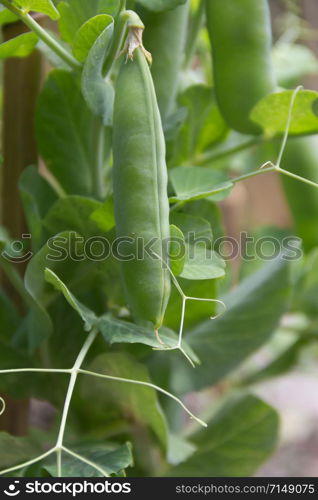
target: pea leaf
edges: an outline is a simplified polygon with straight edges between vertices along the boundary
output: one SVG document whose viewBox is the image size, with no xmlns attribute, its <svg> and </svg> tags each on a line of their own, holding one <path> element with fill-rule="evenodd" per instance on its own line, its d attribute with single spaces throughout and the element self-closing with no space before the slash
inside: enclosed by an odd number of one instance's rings
<svg viewBox="0 0 318 500">
<path fill-rule="evenodd" d="M 318 73 L 318 62 L 314 52 L 304 45 L 296 44 L 292 44 L 284 42 L 278 42 L 273 49 L 273 60 L 275 72 L 276 73 L 279 85 L 283 87 L 291 87 L 297 85 L 306 75 Z"/>
<path fill-rule="evenodd" d="M 169 10 L 179 5 L 183 4 L 188 0 L 138 0 L 138 3 L 144 7 L 150 10 L 158 12 Z"/>
<path fill-rule="evenodd" d="M 71 450 L 88 460 L 104 471 L 108 475 L 113 474 L 117 474 L 123 470 L 133 465 L 133 459 L 130 443 L 120 445 L 112 443 L 101 443 L 89 443 L 79 446 L 72 446 Z M 63 477 L 103 477 L 102 473 L 98 471 L 91 466 L 68 454 L 63 453 Z M 44 468 L 52 477 L 57 477 L 57 468 L 55 463 L 53 464 L 45 465 Z"/>
<path fill-rule="evenodd" d="M 118 9 L 118 0 L 68 0 L 59 2 L 58 7 L 61 16 L 59 22 L 59 26 L 62 37 L 68 42 L 72 44 L 77 33 L 80 28 L 86 21 L 95 16 L 101 14 L 107 14 L 113 16 L 115 15 Z"/>
<path fill-rule="evenodd" d="M 198 448 L 188 460 L 168 471 L 167 476 L 180 477 L 247 477 L 252 475 L 259 467 L 273 452 L 276 446 L 278 438 L 278 414 L 272 407 L 253 395 L 244 395 L 228 401 L 211 419 L 206 430 L 198 432 L 189 437 Z"/>
<path fill-rule="evenodd" d="M 176 277 L 181 274 L 183 270 L 185 261 L 185 241 L 183 233 L 178 227 L 174 225 L 170 225 L 169 263 L 171 270 Z"/>
<path fill-rule="evenodd" d="M 203 280 L 220 278 L 225 275 L 225 263 L 217 253 L 201 245 L 197 244 L 198 245 L 186 245 L 186 257 L 183 270 L 180 276 L 183 278 L 191 280 Z"/>
<path fill-rule="evenodd" d="M 60 17 L 59 13 L 54 4 L 51 0 L 14 0 L 18 5 L 28 12 L 31 11 L 39 12 L 48 15 L 52 20 L 56 20 Z"/>
<path fill-rule="evenodd" d="M 58 69 L 50 72 L 39 99 L 36 114 L 36 135 L 40 152 L 48 168 L 67 193 L 81 195 L 91 195 L 93 188 L 93 183 L 91 170 L 95 160 L 95 146 L 91 136 L 87 132 L 92 125 L 94 118 L 84 101 L 79 84 L 75 75 L 65 70 Z"/>
<path fill-rule="evenodd" d="M 94 44 L 97 39 L 106 28 L 113 22 L 113 18 L 110 16 L 105 14 L 101 14 L 89 19 L 80 27 L 76 34 L 73 45 L 73 54 L 80 62 L 84 62 L 88 55 L 90 50 Z"/>
<path fill-rule="evenodd" d="M 98 208 L 90 215 L 90 219 L 96 223 L 100 230 L 107 232 L 112 229 L 115 225 L 114 210 L 113 199 L 109 196 L 103 204 L 103 205 Z"/>
<path fill-rule="evenodd" d="M 100 116 L 105 126 L 111 125 L 112 121 L 114 97 L 114 90 L 110 81 L 104 79 L 102 72 L 103 66 L 109 47 L 113 32 L 113 24 L 111 21 L 108 25 L 97 38 L 89 52 L 88 56 L 84 65 L 81 83 L 83 95 L 87 104 L 94 115 Z"/>
<path fill-rule="evenodd" d="M 227 310 L 218 319 L 201 322 L 189 331 L 186 340 L 199 356 L 202 364 L 193 371 L 188 371 L 186 366 L 180 365 L 177 383 L 177 389 L 181 391 L 188 391 L 195 388 L 201 389 L 217 382 L 241 364 L 246 358 L 270 339 L 287 307 L 290 295 L 289 263 L 282 256 L 266 264 L 262 269 L 246 279 L 236 288 L 223 298 Z"/>
<path fill-rule="evenodd" d="M 98 322 L 98 327 L 106 342 L 110 344 L 121 343 L 127 343 L 131 344 L 140 343 L 155 348 L 162 348 L 162 345 L 158 341 L 153 330 L 136 324 L 114 318 L 108 315 L 103 315 Z M 160 337 L 166 346 L 171 347 L 175 347 L 178 340 L 176 333 L 167 328 L 164 327 L 160 329 Z M 191 349 L 184 342 L 183 347 L 186 352 L 195 363 L 199 363 L 199 359 Z"/>
<path fill-rule="evenodd" d="M 91 215 L 97 210 L 101 208 L 102 204 L 95 200 L 82 196 L 71 195 L 58 199 L 52 206 L 46 215 L 43 221 L 43 224 L 50 233 L 50 235 L 59 233 L 66 230 L 77 232 L 83 236 L 88 237 L 93 237 L 100 233 L 99 232 L 97 224 L 91 219 Z"/>
<path fill-rule="evenodd" d="M 170 222 L 180 228 L 184 236 L 186 242 L 190 244 L 199 243 L 204 243 L 209 247 L 212 243 L 212 231 L 210 223 L 204 218 L 188 214 L 176 212 L 172 212 L 170 215 Z"/>
<path fill-rule="evenodd" d="M 33 440 L 27 437 L 15 437 L 10 435 L 5 432 L 0 432 L 0 446 L 1 450 L 0 459 L 0 468 L 2 469 L 10 467 L 28 460 L 38 455 L 41 451 L 37 445 L 33 441 Z"/>
<path fill-rule="evenodd" d="M 187 110 L 187 116 L 180 128 L 174 146 L 173 163 L 177 165 L 198 155 L 211 146 L 222 139 L 227 131 L 227 126 L 223 119 L 218 107 L 211 88 L 201 85 L 193 85 L 185 90 L 179 98 L 179 105 Z"/>
<path fill-rule="evenodd" d="M 263 368 L 257 371 L 252 372 L 243 378 L 242 384 L 247 385 L 258 383 L 267 379 L 283 375 L 284 374 L 296 366 L 298 362 L 302 352 L 303 348 L 308 345 L 310 339 L 306 338 L 299 338 L 289 346 L 282 352 L 272 360 Z"/>
<path fill-rule="evenodd" d="M 183 438 L 179 436 L 174 434 L 169 434 L 169 448 L 167 460 L 169 464 L 174 465 L 178 465 L 183 462 L 187 460 L 196 450 L 196 446 L 191 443 Z"/>
<path fill-rule="evenodd" d="M 56 200 L 57 196 L 46 180 L 40 175 L 36 167 L 30 166 L 23 171 L 19 180 L 19 188 L 29 229 L 32 236 L 32 247 L 37 250 L 43 245 L 43 220 L 50 207 Z"/>
<path fill-rule="evenodd" d="M 0 26 L 12 23 L 18 20 L 18 18 L 16 15 L 6 8 L 4 8 L 1 4 L 0 7 Z"/>
<path fill-rule="evenodd" d="M 4 58 L 14 57 L 21 58 L 26 57 L 32 53 L 38 41 L 38 38 L 36 34 L 32 32 L 28 32 L 20 35 L 5 42 L 0 45 L 0 59 L 6 59 Z"/>
<path fill-rule="evenodd" d="M 177 167 L 169 171 L 169 175 L 171 183 L 176 194 L 175 196 L 170 197 L 170 202 L 187 202 L 207 198 L 218 201 L 227 197 L 234 185 L 222 172 L 215 171 L 202 167 Z"/>
<path fill-rule="evenodd" d="M 45 270 L 45 277 L 46 281 L 52 285 L 58 291 L 62 293 L 67 301 L 74 310 L 79 314 L 83 321 L 85 325 L 85 330 L 90 331 L 96 323 L 97 319 L 93 311 L 92 311 L 79 302 L 62 281 L 51 269 L 47 268 Z"/>
<path fill-rule="evenodd" d="M 262 127 L 264 132 L 267 137 L 271 137 L 276 135 L 283 134 L 286 128 L 291 99 L 293 93 L 292 89 L 268 95 L 258 102 L 251 112 L 250 116 L 251 120 L 258 124 Z M 318 93 L 311 90 L 300 90 L 296 97 L 292 113 L 292 118 L 290 126 L 289 133 L 293 135 L 308 134 L 313 134 L 318 132 Z"/>
<path fill-rule="evenodd" d="M 94 385 L 87 378 L 83 380 L 82 391 L 83 397 L 88 397 L 89 401 L 93 399 L 98 407 L 100 412 L 109 412 L 109 404 L 122 415 L 125 416 L 129 415 L 131 420 L 142 426 L 147 426 L 152 430 L 163 447 L 167 448 L 167 428 L 164 416 L 158 402 L 156 391 L 150 387 L 115 381 L 108 380 L 94 379 Z M 97 357 L 88 369 L 98 373 L 146 382 L 151 382 L 147 370 L 144 365 L 138 363 L 126 353 L 113 352 L 108 354 L 103 354 Z"/>
</svg>

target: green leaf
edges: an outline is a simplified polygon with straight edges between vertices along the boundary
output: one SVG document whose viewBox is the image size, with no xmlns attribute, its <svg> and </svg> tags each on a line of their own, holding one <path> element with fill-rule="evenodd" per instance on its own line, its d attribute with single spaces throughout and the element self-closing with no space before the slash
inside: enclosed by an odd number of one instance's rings
<svg viewBox="0 0 318 500">
<path fill-rule="evenodd" d="M 318 70 L 318 62 L 314 52 L 304 45 L 296 44 L 292 44 L 284 42 L 278 42 L 273 49 L 273 62 L 279 85 L 283 87 L 290 87 L 295 86 L 306 76 L 310 74 L 316 74 Z"/>
<path fill-rule="evenodd" d="M 50 233 L 54 235 L 63 231 L 74 231 L 86 237 L 96 236 L 99 232 L 97 224 L 91 219 L 91 215 L 97 210 L 101 208 L 102 204 L 95 200 L 81 196 L 72 195 L 58 199 L 48 212 L 43 223 Z"/>
<path fill-rule="evenodd" d="M 51 0 L 15 0 L 15 2 L 27 12 L 32 11 L 39 12 L 47 15 L 53 20 L 59 19 L 60 15 L 54 4 Z"/>
<path fill-rule="evenodd" d="M 80 62 L 84 62 L 96 40 L 106 28 L 113 22 L 113 18 L 110 16 L 105 14 L 101 14 L 91 18 L 82 25 L 77 32 L 74 40 L 73 49 L 73 54 Z"/>
<path fill-rule="evenodd" d="M 43 228 L 42 221 L 51 206 L 57 198 L 57 196 L 49 184 L 39 173 L 37 167 L 31 166 L 23 170 L 19 180 L 19 189 L 21 196 L 28 225 L 29 230 L 32 235 L 32 246 L 37 250 L 43 243 Z"/>
<path fill-rule="evenodd" d="M 267 379 L 283 375 L 295 367 L 299 359 L 303 349 L 309 342 L 309 338 L 301 338 L 298 339 L 271 361 L 262 369 L 250 374 L 243 379 L 242 383 L 245 385 L 255 384 Z"/>
<path fill-rule="evenodd" d="M 28 32 L 20 35 L 5 42 L 0 45 L 0 59 L 3 59 L 13 57 L 21 58 L 26 57 L 32 53 L 38 41 L 38 38 L 36 34 L 32 32 Z"/>
<path fill-rule="evenodd" d="M 267 264 L 260 270 L 245 280 L 223 299 L 227 308 L 226 312 L 216 320 L 207 320 L 190 330 L 186 340 L 198 355 L 201 365 L 189 373 L 186 366 L 179 366 L 183 376 L 178 376 L 178 388 L 181 392 L 196 388 L 201 389 L 217 382 L 237 367 L 250 355 L 270 339 L 287 307 L 290 294 L 289 263 L 281 256 Z M 188 371 L 188 375 L 184 371 Z"/>
<path fill-rule="evenodd" d="M 114 206 L 112 197 L 108 197 L 105 202 L 90 215 L 90 219 L 95 222 L 99 229 L 103 231 L 103 232 L 107 232 L 111 230 L 115 225 Z"/>
<path fill-rule="evenodd" d="M 12 301 L 5 295 L 0 288 L 0 315 L 1 319 L 0 326 L 0 339 L 3 340 L 10 341 L 13 335 L 13 333 L 17 327 L 19 322 L 19 315 L 17 310 Z"/>
<path fill-rule="evenodd" d="M 169 447 L 167 459 L 168 463 L 172 465 L 178 465 L 186 460 L 196 451 L 197 447 L 193 444 L 178 435 L 170 434 L 169 437 Z"/>
<path fill-rule="evenodd" d="M 198 245 L 186 245 L 186 257 L 184 267 L 182 273 L 179 275 L 183 278 L 190 280 L 204 280 L 220 278 L 225 275 L 225 263 L 217 253 L 201 245 L 197 244 Z"/>
<path fill-rule="evenodd" d="M 294 90 L 287 90 L 268 95 L 258 102 L 251 112 L 250 117 L 253 121 L 261 126 L 266 136 L 270 137 L 284 133 L 289 113 L 291 98 L 293 94 Z M 293 108 L 289 133 L 293 135 L 308 134 L 313 134 L 318 132 L 318 93 L 311 90 L 301 90 L 297 94 Z"/>
<path fill-rule="evenodd" d="M 174 190 L 177 195 L 170 197 L 170 202 L 188 202 L 205 198 L 212 199 L 218 201 L 227 197 L 234 185 L 226 176 L 224 173 L 212 170 L 202 167 L 177 167 L 169 171 L 169 177 Z"/>
<path fill-rule="evenodd" d="M 144 7 L 150 10 L 158 12 L 169 10 L 179 5 L 183 4 L 188 0 L 138 0 L 138 3 Z"/>
<path fill-rule="evenodd" d="M 113 16 L 117 13 L 118 7 L 118 0 L 69 0 L 59 2 L 58 7 L 61 17 L 59 21 L 59 26 L 62 36 L 67 42 L 72 43 L 79 29 L 86 21 L 95 16 L 101 14 L 107 14 Z"/>
<path fill-rule="evenodd" d="M 91 136 L 88 132 L 91 128 L 94 118 L 85 103 L 76 76 L 64 70 L 55 70 L 50 73 L 40 96 L 36 116 L 36 132 L 39 150 L 49 169 L 67 193 L 81 195 L 91 195 L 93 187 L 92 172 L 96 154 L 94 145 Z"/>
<path fill-rule="evenodd" d="M 195 85 L 186 89 L 181 95 L 179 99 L 179 105 L 188 111 L 187 117 L 180 129 L 179 136 L 175 148 L 175 157 L 174 161 L 177 165 L 183 161 L 189 162 L 189 158 L 195 157 L 214 144 L 222 139 L 228 130 L 227 126 L 218 108 L 212 89 L 201 85 Z"/>
<path fill-rule="evenodd" d="M 71 450 L 88 460 L 104 471 L 106 475 L 117 474 L 123 470 L 133 465 L 133 458 L 130 444 L 128 443 L 121 445 L 106 442 L 97 444 L 95 443 L 87 444 L 75 447 L 72 445 Z M 91 466 L 68 454 L 63 453 L 62 460 L 62 467 L 63 477 L 103 477 L 102 473 L 98 471 Z M 57 477 L 57 468 L 55 463 L 44 467 L 53 477 Z"/>
<path fill-rule="evenodd" d="M 108 315 L 103 315 L 98 322 L 98 327 L 106 342 L 110 344 L 121 343 L 127 343 L 132 344 L 139 343 L 158 349 L 162 349 L 162 345 L 158 341 L 154 331 L 148 328 L 114 318 Z M 161 339 L 167 347 L 175 347 L 177 344 L 178 338 L 175 332 L 172 331 L 167 328 L 162 327 L 160 330 L 160 337 Z M 185 351 L 195 363 L 199 363 L 199 360 L 193 351 L 187 345 L 184 341 L 183 347 Z"/>
<path fill-rule="evenodd" d="M 278 441 L 278 414 L 273 408 L 255 396 L 247 395 L 229 401 L 216 413 L 208 423 L 208 428 L 198 432 L 192 436 L 193 443 L 198 447 L 197 451 L 185 462 L 167 472 L 166 476 L 181 477 L 247 477 L 253 475 L 260 466 L 274 451 Z"/>
<path fill-rule="evenodd" d="M 173 274 L 177 276 L 181 274 L 183 270 L 185 262 L 185 251 L 186 253 L 185 245 L 185 241 L 183 233 L 178 227 L 174 225 L 170 225 L 170 230 L 169 253 L 169 262 L 170 268 Z"/>
<path fill-rule="evenodd" d="M 8 468 L 17 464 L 22 463 L 37 456 L 41 451 L 37 445 L 28 437 L 14 437 L 4 432 L 0 432 L 0 447 L 1 451 L 0 458 L 0 469 Z"/>
<path fill-rule="evenodd" d="M 211 226 L 209 222 L 205 218 L 188 214 L 176 212 L 172 212 L 170 215 L 170 222 L 178 227 L 182 232 L 184 236 L 186 242 L 190 244 L 199 243 L 203 243 L 208 246 L 212 246 L 212 238 L 213 238 Z"/>
<path fill-rule="evenodd" d="M 0 6 L 0 26 L 1 26 L 15 22 L 19 19 L 18 18 L 16 15 L 6 8 L 4 8 L 1 4 Z"/>
<path fill-rule="evenodd" d="M 83 395 L 96 404 L 100 408 L 100 412 L 108 413 L 110 407 L 126 417 L 128 414 L 131 421 L 150 428 L 154 433 L 163 447 L 167 448 L 167 429 L 164 416 L 158 402 L 156 391 L 150 387 L 132 384 L 131 383 L 97 379 L 95 377 L 93 385 L 91 379 L 86 379 L 83 379 Z M 130 356 L 124 353 L 113 352 L 109 354 L 103 354 L 97 357 L 93 363 L 89 366 L 89 370 L 108 375 L 147 382 L 151 382 L 147 370 L 143 365 L 138 363 Z"/>
<path fill-rule="evenodd" d="M 66 284 L 68 288 L 71 288 L 72 283 L 76 282 L 77 286 L 77 291 L 79 291 L 81 286 L 85 287 L 89 286 L 91 275 L 87 276 L 88 270 L 88 265 L 85 258 L 83 239 L 76 232 L 63 232 L 49 239 L 47 243 L 33 256 L 27 267 L 25 275 L 25 284 L 27 289 L 31 295 L 42 308 L 48 307 L 57 293 L 45 280 L 45 269 L 48 268 L 56 273 Z M 83 285 L 82 281 L 86 282 Z"/>
<path fill-rule="evenodd" d="M 103 66 L 113 34 L 113 22 L 110 22 L 108 25 L 97 38 L 89 52 L 88 56 L 84 65 L 81 83 L 83 95 L 87 104 L 94 115 L 101 117 L 104 125 L 109 127 L 112 123 L 113 108 L 114 100 L 114 89 L 110 81 L 106 80 L 102 74 Z"/>
<path fill-rule="evenodd" d="M 85 324 L 85 328 L 88 332 L 93 328 L 97 321 L 97 318 L 94 312 L 79 302 L 66 286 L 54 272 L 51 269 L 47 268 L 45 270 L 45 277 L 46 281 L 52 285 L 58 291 L 62 293 L 67 301 L 70 305 L 80 316 Z"/>
</svg>

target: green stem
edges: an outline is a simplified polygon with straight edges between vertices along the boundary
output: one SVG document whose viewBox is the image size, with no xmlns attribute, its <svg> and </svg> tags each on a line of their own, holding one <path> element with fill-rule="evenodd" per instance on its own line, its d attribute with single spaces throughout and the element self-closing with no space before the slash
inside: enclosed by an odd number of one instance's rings
<svg viewBox="0 0 318 500">
<path fill-rule="evenodd" d="M 92 330 L 85 342 L 79 354 L 71 371 L 71 375 L 69 384 L 64 404 L 60 426 L 59 432 L 56 444 L 56 449 L 61 449 L 63 446 L 64 434 L 71 401 L 73 394 L 78 374 L 81 366 L 90 348 L 96 337 L 98 332 L 96 330 Z"/>
<path fill-rule="evenodd" d="M 205 0 L 200 0 L 200 3 L 192 19 L 190 30 L 186 46 L 185 53 L 184 65 L 184 69 L 188 68 L 193 58 L 199 33 L 203 24 L 204 15 L 205 9 Z"/>
<path fill-rule="evenodd" d="M 109 52 L 108 56 L 106 58 L 103 68 L 103 76 L 106 77 L 111 72 L 113 65 L 115 61 L 118 57 L 120 53 L 123 43 L 126 31 L 127 20 L 125 16 L 124 17 L 122 13 L 126 11 L 121 11 L 117 18 L 115 22 L 115 29 L 113 38 L 111 46 Z"/>
<path fill-rule="evenodd" d="M 126 6 L 127 0 L 120 0 L 120 3 L 118 13 L 121 14 L 119 13 L 126 9 Z"/>
<path fill-rule="evenodd" d="M 261 143 L 265 142 L 264 138 L 260 139 L 261 138 L 253 138 L 251 140 L 228 149 L 218 152 L 213 151 L 208 151 L 197 157 L 193 158 L 193 163 L 198 166 L 201 166 L 212 162 L 213 161 L 225 158 L 239 152 L 243 151 Z"/>
<path fill-rule="evenodd" d="M 255 171 L 250 172 L 242 175 L 238 177 L 230 179 L 232 181 L 230 182 L 236 183 L 253 177 L 258 175 L 263 174 L 267 172 L 272 172 L 277 171 L 277 168 L 275 166 L 271 166 L 271 167 L 261 169 L 261 168 Z"/>
<path fill-rule="evenodd" d="M 11 4 L 9 0 L 1 0 L 1 2 L 6 8 L 12 12 L 27 26 L 52 50 L 73 69 L 80 69 L 82 65 L 57 41 L 44 29 L 27 13 L 15 6 L 16 5 Z"/>
<path fill-rule="evenodd" d="M 105 193 L 104 170 L 104 146 L 105 130 L 104 126 L 100 117 L 96 117 L 95 121 L 95 125 L 93 128 L 94 133 L 95 147 L 94 149 L 96 154 L 92 172 L 93 178 L 93 187 L 96 198 L 100 200 L 104 198 Z"/>
<path fill-rule="evenodd" d="M 122 10 L 120 10 L 116 18 L 115 23 L 115 29 L 113 38 L 111 46 L 107 57 L 103 66 L 103 75 L 104 77 L 108 76 L 112 69 L 114 63 L 118 57 L 121 51 L 123 44 L 128 23 L 132 26 L 144 27 L 138 15 L 133 11 L 129 10 L 125 10 L 123 6 L 124 6 L 126 2 L 122 2 Z"/>
<path fill-rule="evenodd" d="M 80 369 L 77 371 L 82 374 L 94 377 L 121 382 L 127 383 L 149 387 L 169 397 L 178 403 L 188 414 L 191 418 L 195 420 L 204 427 L 207 427 L 207 424 L 193 414 L 184 404 L 181 400 L 174 395 L 158 386 L 154 384 L 148 382 L 131 379 L 108 375 L 98 373 Z"/>
<path fill-rule="evenodd" d="M 318 184 L 313 181 L 310 180 L 295 174 L 291 172 L 281 168 L 277 166 L 275 169 L 278 172 L 282 173 L 282 174 L 292 178 L 299 181 L 307 184 L 313 187 L 318 188 Z"/>
</svg>

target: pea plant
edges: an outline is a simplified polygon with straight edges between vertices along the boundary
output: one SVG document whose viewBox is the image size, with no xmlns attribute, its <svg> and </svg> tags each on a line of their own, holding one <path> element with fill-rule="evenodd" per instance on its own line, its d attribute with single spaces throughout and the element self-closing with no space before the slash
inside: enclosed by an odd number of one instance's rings
<svg viewBox="0 0 318 500">
<path fill-rule="evenodd" d="M 3 419 L 13 400 L 44 400 L 50 404 L 52 422 L 41 427 L 29 425 L 27 436 L 12 435 L 3 424 L 0 436 L 0 474 L 12 476 L 251 476 L 274 450 L 279 441 L 279 416 L 274 408 L 257 396 L 257 382 L 282 374 L 293 367 L 303 353 L 317 342 L 318 235 L 316 228 L 318 209 L 318 177 L 315 135 L 318 131 L 317 92 L 299 86 L 304 75 L 318 69 L 313 53 L 294 41 L 272 43 L 270 12 L 267 0 L 12 0 L 1 0 L 0 24 L 26 26 L 19 35 L 1 42 L 1 59 L 27 58 L 38 50 L 50 64 L 34 112 L 34 132 L 41 161 L 24 169 L 18 183 L 27 229 L 17 242 L 3 225 L 0 233 L 2 281 L 0 292 L 0 412 Z M 272 259 L 261 258 L 254 243 L 252 261 L 242 259 L 238 278 L 221 249 L 226 237 L 221 209 L 238 183 L 270 172 L 277 174 L 292 214 L 293 229 L 263 228 L 263 235 L 275 235 L 280 249 Z M 261 369 L 250 355 L 266 346 L 271 355 Z M 287 335 L 284 321 L 289 318 Z"/>
</svg>

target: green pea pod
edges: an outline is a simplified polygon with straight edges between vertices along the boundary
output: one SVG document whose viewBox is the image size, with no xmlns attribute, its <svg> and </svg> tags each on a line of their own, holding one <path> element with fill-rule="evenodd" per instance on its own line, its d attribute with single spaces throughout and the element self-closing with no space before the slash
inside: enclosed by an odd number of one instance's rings
<svg viewBox="0 0 318 500">
<path fill-rule="evenodd" d="M 316 228 L 318 217 L 318 194 L 315 188 L 286 176 L 281 176 L 287 199 L 292 213 L 297 235 L 303 239 L 303 244 L 305 251 L 309 251 L 318 245 L 318 232 Z M 318 144 L 317 137 L 306 137 L 294 138 L 288 141 L 282 160 L 281 167 L 303 177 L 318 183 Z"/>
<path fill-rule="evenodd" d="M 173 9 L 159 13 L 151 12 L 145 9 L 140 9 L 142 19 L 145 25 L 144 40 L 145 47 L 151 52 L 153 59 L 151 70 L 162 119 L 165 120 L 174 110 L 179 83 L 181 68 L 183 62 L 189 11 L 188 2 Z"/>
<path fill-rule="evenodd" d="M 117 79 L 114 112 L 113 150 L 114 156 L 113 178 L 114 188 L 115 216 L 121 261 L 121 265 L 127 300 L 135 320 L 140 323 L 151 322 L 157 330 L 161 326 L 170 293 L 170 282 L 169 271 L 165 268 L 161 259 L 167 260 L 164 242 L 169 239 L 169 204 L 167 194 L 167 173 L 165 157 L 165 144 L 160 115 L 150 70 L 142 48 L 134 50 L 133 59 L 123 62 Z M 146 250 L 142 255 L 142 246 Z"/>
<path fill-rule="evenodd" d="M 213 66 L 216 95 L 221 112 L 231 128 L 243 133 L 254 134 L 260 133 L 261 129 L 249 120 L 250 111 L 261 98 L 275 90 L 275 83 L 273 75 L 271 59 L 271 27 L 270 14 L 267 0 L 206 0 L 207 25 L 212 45 Z"/>
</svg>

